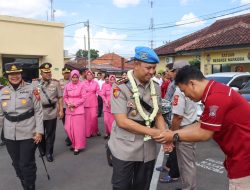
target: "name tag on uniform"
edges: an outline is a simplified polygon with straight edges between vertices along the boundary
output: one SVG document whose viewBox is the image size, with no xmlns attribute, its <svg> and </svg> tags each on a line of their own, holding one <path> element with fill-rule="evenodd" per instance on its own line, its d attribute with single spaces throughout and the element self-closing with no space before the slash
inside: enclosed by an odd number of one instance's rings
<svg viewBox="0 0 250 190">
<path fill-rule="evenodd" d="M 3 94 L 1 98 L 1 99 L 6 100 L 4 99 L 8 100 L 11 99 L 11 96 L 9 95 Z"/>
</svg>

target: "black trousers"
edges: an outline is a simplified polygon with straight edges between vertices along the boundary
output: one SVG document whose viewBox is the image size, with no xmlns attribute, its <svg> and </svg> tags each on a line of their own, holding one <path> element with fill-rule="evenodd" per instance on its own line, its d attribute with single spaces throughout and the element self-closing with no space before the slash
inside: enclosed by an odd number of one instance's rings
<svg viewBox="0 0 250 190">
<path fill-rule="evenodd" d="M 170 177 L 175 178 L 179 178 L 180 176 L 178 164 L 176 150 L 176 149 L 175 147 L 171 153 L 170 153 L 166 163 L 166 165 L 169 169 L 170 167 L 169 175 Z"/>
<path fill-rule="evenodd" d="M 1 136 L 1 141 L 4 142 L 5 141 L 4 134 L 4 129 L 2 127 Z"/>
<path fill-rule="evenodd" d="M 103 108 L 103 101 L 101 97 L 101 96 L 98 95 L 98 117 L 101 117 L 102 116 Z"/>
<path fill-rule="evenodd" d="M 53 154 L 54 147 L 55 137 L 56 130 L 57 118 L 50 120 L 45 120 L 43 121 L 44 127 L 44 134 L 40 145 L 42 150 L 45 154 Z"/>
<path fill-rule="evenodd" d="M 35 185 L 37 166 L 36 168 L 35 157 L 35 153 L 37 146 L 34 142 L 34 140 L 33 139 L 21 140 L 16 141 L 14 140 L 4 139 L 6 140 L 6 144 L 7 150 L 12 160 L 12 164 L 15 169 L 17 176 L 22 180 L 25 185 Z"/>
<path fill-rule="evenodd" d="M 112 159 L 113 169 L 112 182 L 113 186 L 113 190 L 149 190 L 150 184 L 152 177 L 153 172 L 155 163 L 155 160 L 150 161 L 145 163 L 143 162 L 127 161 L 123 161 L 118 159 L 113 156 Z"/>
</svg>

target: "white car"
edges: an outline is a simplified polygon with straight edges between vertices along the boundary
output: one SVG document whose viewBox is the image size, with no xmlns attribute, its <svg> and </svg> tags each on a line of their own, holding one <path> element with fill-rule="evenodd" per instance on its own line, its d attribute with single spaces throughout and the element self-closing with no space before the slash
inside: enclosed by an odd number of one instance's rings
<svg viewBox="0 0 250 190">
<path fill-rule="evenodd" d="M 209 80 L 214 80 L 218 82 L 220 82 L 228 86 L 233 87 L 231 88 L 237 91 L 244 87 L 246 84 L 250 79 L 250 73 L 248 72 L 224 72 L 220 73 L 216 73 L 204 76 Z M 203 112 L 204 108 L 203 104 L 200 102 L 198 102 L 198 110 L 197 112 L 199 118 Z"/>
</svg>

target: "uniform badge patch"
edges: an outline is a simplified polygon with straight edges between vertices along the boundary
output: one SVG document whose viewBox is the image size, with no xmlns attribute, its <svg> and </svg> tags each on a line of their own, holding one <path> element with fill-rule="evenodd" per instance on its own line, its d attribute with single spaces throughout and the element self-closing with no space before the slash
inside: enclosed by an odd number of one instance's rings
<svg viewBox="0 0 250 190">
<path fill-rule="evenodd" d="M 173 106 L 177 106 L 178 105 L 179 95 L 175 95 L 173 98 L 172 106 L 173 104 Z"/>
<path fill-rule="evenodd" d="M 219 106 L 213 105 L 214 106 L 210 106 L 209 109 L 209 116 L 211 117 L 215 117 L 216 115 L 217 109 L 218 111 Z"/>
<path fill-rule="evenodd" d="M 3 94 L 10 94 L 10 91 L 9 90 L 5 90 L 4 89 Z"/>
<path fill-rule="evenodd" d="M 119 87 L 114 87 L 113 90 L 113 96 L 116 98 L 119 96 L 120 92 L 121 91 Z"/>
<path fill-rule="evenodd" d="M 22 105 L 26 105 L 27 104 L 27 100 L 26 99 L 22 99 L 21 101 Z"/>
<path fill-rule="evenodd" d="M 3 101 L 5 102 L 2 102 L 2 107 L 6 107 L 7 106 L 7 102 Z"/>
<path fill-rule="evenodd" d="M 35 89 L 33 92 L 33 93 L 35 97 L 39 102 L 40 99 L 40 94 L 38 89 Z"/>
</svg>

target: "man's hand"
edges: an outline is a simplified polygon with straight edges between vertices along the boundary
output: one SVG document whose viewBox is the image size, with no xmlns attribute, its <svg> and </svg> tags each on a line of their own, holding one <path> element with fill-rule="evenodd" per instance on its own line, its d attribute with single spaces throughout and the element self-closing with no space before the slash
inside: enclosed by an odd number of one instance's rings
<svg viewBox="0 0 250 190">
<path fill-rule="evenodd" d="M 58 116 L 61 120 L 64 116 L 64 114 L 62 110 L 58 112 Z"/>
<path fill-rule="evenodd" d="M 159 129 L 154 128 L 150 128 L 150 132 L 149 136 L 150 136 L 154 139 L 157 137 L 161 136 L 159 135 L 164 131 Z"/>
<path fill-rule="evenodd" d="M 34 143 L 36 144 L 40 143 L 42 139 L 42 135 L 39 133 L 35 133 L 35 135 L 33 137 Z"/>
<path fill-rule="evenodd" d="M 164 152 L 165 152 L 169 153 L 173 151 L 173 147 L 174 147 L 173 143 L 165 143 L 167 144 L 163 144 L 163 148 Z"/>
<path fill-rule="evenodd" d="M 174 132 L 168 129 L 166 130 L 162 132 L 161 132 L 159 136 L 155 136 L 154 138 L 156 142 L 163 144 L 169 143 L 173 141 L 173 138 Z"/>
</svg>

